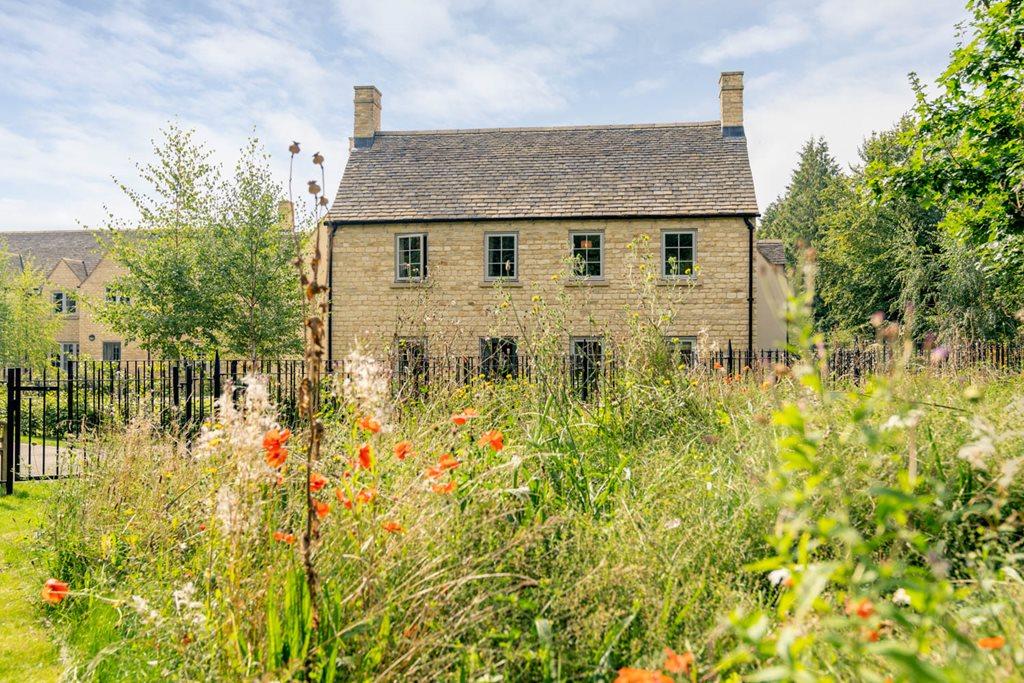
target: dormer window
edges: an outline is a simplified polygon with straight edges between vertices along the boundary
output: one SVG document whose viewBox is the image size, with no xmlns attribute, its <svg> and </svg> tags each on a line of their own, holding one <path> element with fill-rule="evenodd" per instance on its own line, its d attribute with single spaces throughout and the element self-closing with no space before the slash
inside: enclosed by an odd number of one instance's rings
<svg viewBox="0 0 1024 683">
<path fill-rule="evenodd" d="M 54 291 L 52 297 L 55 312 L 63 314 L 74 314 L 77 309 L 76 301 L 73 295 L 62 291 Z"/>
</svg>

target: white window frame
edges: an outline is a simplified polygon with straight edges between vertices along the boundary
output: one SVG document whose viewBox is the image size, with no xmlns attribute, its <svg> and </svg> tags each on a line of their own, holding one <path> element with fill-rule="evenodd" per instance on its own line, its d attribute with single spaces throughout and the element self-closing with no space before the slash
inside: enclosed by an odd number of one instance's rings
<svg viewBox="0 0 1024 683">
<path fill-rule="evenodd" d="M 409 233 L 396 233 L 394 244 L 394 282 L 399 283 L 422 282 L 428 277 L 428 256 L 427 245 L 428 241 L 426 232 L 411 232 Z M 421 272 L 418 276 L 406 275 L 401 275 L 401 264 L 400 260 L 401 250 L 400 245 L 402 240 L 416 237 L 420 238 L 420 266 Z"/>
<path fill-rule="evenodd" d="M 606 245 L 605 234 L 603 230 L 575 230 L 569 232 L 569 252 L 571 260 L 571 277 L 583 280 L 604 280 L 606 276 L 605 265 L 605 259 Z M 600 243 L 598 248 L 600 275 L 595 275 L 581 274 L 576 271 L 577 266 L 577 262 L 575 258 L 575 238 L 584 236 L 596 236 L 600 238 Z"/>
<path fill-rule="evenodd" d="M 507 231 L 503 232 L 484 232 L 484 281 L 517 281 L 519 274 L 519 249 L 518 232 L 512 231 Z M 513 240 L 512 274 L 494 276 L 490 274 L 490 267 L 491 263 L 490 254 L 490 238 L 503 238 L 510 236 Z"/>
<path fill-rule="evenodd" d="M 670 229 L 661 231 L 661 277 L 665 279 L 676 280 L 691 280 L 696 279 L 696 269 L 698 261 L 698 238 L 697 231 L 692 229 Z M 686 234 L 691 235 L 692 239 L 692 260 L 689 273 L 672 274 L 666 273 L 668 264 L 666 241 L 669 235 L 681 235 Z"/>
<path fill-rule="evenodd" d="M 127 295 L 115 292 L 114 288 L 108 285 L 104 290 L 104 298 L 107 303 L 118 304 L 130 304 L 130 297 Z"/>
<path fill-rule="evenodd" d="M 52 295 L 52 301 L 55 308 L 55 312 L 68 315 L 72 315 L 77 313 L 77 303 L 75 297 L 62 290 L 55 290 Z"/>
</svg>

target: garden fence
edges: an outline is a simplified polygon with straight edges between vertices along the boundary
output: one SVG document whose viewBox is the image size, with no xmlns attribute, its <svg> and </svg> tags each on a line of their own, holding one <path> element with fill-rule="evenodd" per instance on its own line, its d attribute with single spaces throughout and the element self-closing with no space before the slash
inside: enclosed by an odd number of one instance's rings
<svg viewBox="0 0 1024 683">
<path fill-rule="evenodd" d="M 284 424 L 294 424 L 300 384 L 306 373 L 302 360 L 223 360 L 216 356 L 209 361 L 68 361 L 65 368 L 24 369 L 7 367 L 0 378 L 0 398 L 6 398 L 2 473 L 4 490 L 10 494 L 17 480 L 57 478 L 71 475 L 88 459 L 87 442 L 76 437 L 102 426 L 127 425 L 136 415 L 145 414 L 162 428 L 189 437 L 213 414 L 214 402 L 229 387 L 241 390 L 248 375 L 258 375 L 265 383 Z M 586 355 L 533 358 L 524 355 L 506 354 L 499 357 L 437 356 L 426 358 L 391 358 L 384 364 L 396 402 L 421 397 L 438 387 L 465 384 L 475 381 L 527 380 L 587 401 L 615 387 L 614 380 L 629 362 L 610 354 L 605 357 Z M 675 353 L 647 367 L 649 372 L 667 375 L 699 374 L 730 379 L 752 375 L 760 377 L 792 364 L 794 356 L 786 350 L 734 350 L 730 343 L 726 348 L 699 354 Z M 1021 372 L 1024 368 L 1024 347 L 1018 345 L 977 343 L 939 349 L 915 348 L 910 363 L 924 366 L 940 360 L 943 368 L 988 367 L 998 371 Z M 890 367 L 904 358 L 902 350 L 880 345 L 828 349 L 828 376 L 855 381 Z M 324 371 L 328 379 L 345 375 L 345 361 L 325 362 Z"/>
</svg>

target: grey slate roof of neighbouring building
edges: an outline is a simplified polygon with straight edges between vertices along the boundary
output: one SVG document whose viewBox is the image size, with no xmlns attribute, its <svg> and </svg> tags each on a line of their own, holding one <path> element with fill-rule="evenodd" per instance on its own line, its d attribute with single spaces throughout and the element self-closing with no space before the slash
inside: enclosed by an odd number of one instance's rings
<svg viewBox="0 0 1024 683">
<path fill-rule="evenodd" d="M 745 137 L 723 137 L 720 121 L 695 123 L 392 132 L 377 132 L 368 146 L 356 146 L 350 154 L 336 198 L 327 216 L 329 221 L 356 222 L 481 219 L 747 215 L 758 214 Z"/>
<path fill-rule="evenodd" d="M 775 265 L 786 265 L 786 258 L 784 244 L 782 240 L 768 240 L 762 239 L 757 241 L 757 249 L 768 262 Z"/>
<path fill-rule="evenodd" d="M 101 259 L 104 251 L 96 231 L 82 230 L 70 230 L 60 231 L 26 231 L 0 232 L 0 249 L 6 250 L 11 256 L 11 265 L 23 269 L 25 262 L 30 262 L 45 275 L 49 273 L 61 259 L 65 259 L 81 281 L 94 269 Z"/>
</svg>

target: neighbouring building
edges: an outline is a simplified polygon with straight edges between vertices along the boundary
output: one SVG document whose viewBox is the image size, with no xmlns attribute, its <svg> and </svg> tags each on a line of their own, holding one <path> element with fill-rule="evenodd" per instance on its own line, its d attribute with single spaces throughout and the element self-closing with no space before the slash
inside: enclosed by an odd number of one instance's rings
<svg viewBox="0 0 1024 683">
<path fill-rule="evenodd" d="M 756 345 L 758 349 L 780 349 L 785 347 L 789 341 L 785 316 L 787 301 L 790 293 L 786 273 L 786 258 L 783 240 L 762 239 L 757 241 L 757 248 L 755 258 L 755 276 L 757 283 L 757 293 L 755 301 L 756 329 Z"/>
<path fill-rule="evenodd" d="M 113 295 L 107 286 L 124 272 L 123 267 L 107 255 L 95 231 L 81 230 L 61 231 L 30 231 L 0 232 L 0 246 L 11 255 L 10 266 L 21 269 L 30 263 L 46 277 L 42 295 L 54 303 L 55 310 L 63 315 L 64 321 L 58 336 L 60 348 L 57 364 L 65 368 L 67 360 L 75 358 L 112 361 L 148 359 L 147 352 L 123 339 L 98 320 L 93 304 Z"/>
<path fill-rule="evenodd" d="M 524 325 L 534 324 L 527 313 L 538 299 L 561 306 L 567 353 L 604 356 L 631 332 L 630 313 L 643 307 L 644 295 L 672 314 L 662 328 L 665 339 L 686 351 L 701 338 L 720 348 L 746 349 L 779 337 L 777 331 L 758 335 L 758 326 L 770 326 L 769 314 L 756 306 L 765 291 L 754 260 L 764 258 L 754 241 L 754 221 L 758 214 L 743 122 L 743 73 L 722 72 L 719 82 L 721 120 L 685 123 L 406 131 L 381 131 L 382 93 L 374 86 L 355 86 L 354 129 L 344 175 L 326 220 L 330 259 L 329 356 L 341 358 L 357 344 L 378 353 L 400 348 L 417 357 L 439 354 L 492 356 L 522 353 Z M 640 276 L 641 263 L 649 266 L 651 277 Z"/>
</svg>

